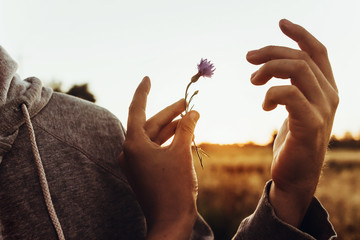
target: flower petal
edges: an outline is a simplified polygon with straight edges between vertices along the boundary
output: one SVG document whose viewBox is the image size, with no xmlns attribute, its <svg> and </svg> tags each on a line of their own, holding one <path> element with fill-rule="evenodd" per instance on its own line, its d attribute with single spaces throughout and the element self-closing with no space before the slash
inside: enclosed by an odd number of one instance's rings
<svg viewBox="0 0 360 240">
<path fill-rule="evenodd" d="M 206 59 L 201 59 L 200 64 L 197 65 L 199 74 L 204 77 L 209 77 L 209 78 L 213 75 L 215 70 L 214 66 L 211 62 Z"/>
</svg>

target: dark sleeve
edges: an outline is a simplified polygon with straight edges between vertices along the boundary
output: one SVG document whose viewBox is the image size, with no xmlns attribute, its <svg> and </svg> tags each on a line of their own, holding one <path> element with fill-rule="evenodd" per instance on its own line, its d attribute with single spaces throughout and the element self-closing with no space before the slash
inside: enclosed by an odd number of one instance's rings
<svg viewBox="0 0 360 240">
<path fill-rule="evenodd" d="M 274 209 L 269 201 L 269 192 L 272 181 L 269 181 L 265 187 L 264 192 L 254 213 L 242 221 L 235 236 L 234 236 L 233 240 L 254 240 L 252 239 L 260 240 L 264 239 L 279 240 L 289 239 L 294 240 L 332 240 L 338 238 L 329 220 L 329 216 L 327 212 L 316 198 L 314 196 L 305 216 L 300 228 L 297 228 L 284 222 L 276 216 Z"/>
</svg>

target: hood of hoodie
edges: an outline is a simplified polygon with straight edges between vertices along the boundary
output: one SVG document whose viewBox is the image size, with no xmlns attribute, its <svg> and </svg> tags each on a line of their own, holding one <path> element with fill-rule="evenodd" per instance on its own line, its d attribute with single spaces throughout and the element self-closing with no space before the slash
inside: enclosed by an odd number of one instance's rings
<svg viewBox="0 0 360 240">
<path fill-rule="evenodd" d="M 17 136 L 19 127 L 25 123 L 24 115 L 21 109 L 21 105 L 25 104 L 27 108 L 31 118 L 41 111 L 47 104 L 51 97 L 53 92 L 51 88 L 44 87 L 39 79 L 32 77 L 22 80 L 20 78 L 16 73 L 17 68 L 17 64 L 0 45 L 0 123 L 0 164 L 3 158 L 3 157 L 11 148 Z"/>
</svg>

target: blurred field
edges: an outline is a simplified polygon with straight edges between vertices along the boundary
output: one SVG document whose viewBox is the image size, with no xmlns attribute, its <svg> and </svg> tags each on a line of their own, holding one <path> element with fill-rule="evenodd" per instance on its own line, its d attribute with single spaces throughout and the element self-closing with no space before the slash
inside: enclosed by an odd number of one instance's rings
<svg viewBox="0 0 360 240">
<path fill-rule="evenodd" d="M 195 164 L 199 180 L 199 194 L 198 203 L 199 211 L 206 220 L 211 226 L 217 240 L 226 239 L 231 239 L 242 219 L 249 215 L 253 212 L 262 193 L 264 185 L 270 178 L 270 168 L 272 157 L 272 151 L 271 147 L 265 147 L 250 145 L 243 147 L 239 145 L 224 145 L 202 144 L 201 148 L 207 152 L 211 158 L 204 158 L 204 169 L 201 169 L 200 164 Z M 360 240 L 360 150 L 337 150 L 328 151 L 326 158 L 326 164 L 316 194 L 320 201 L 330 213 L 330 219 L 338 233 L 339 239 L 354 240 Z"/>
</svg>

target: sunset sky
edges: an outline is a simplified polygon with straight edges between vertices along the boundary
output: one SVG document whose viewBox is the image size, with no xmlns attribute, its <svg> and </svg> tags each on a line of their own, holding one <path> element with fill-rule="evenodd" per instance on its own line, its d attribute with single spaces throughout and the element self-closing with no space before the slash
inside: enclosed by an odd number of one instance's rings
<svg viewBox="0 0 360 240">
<path fill-rule="evenodd" d="M 98 104 L 110 110 L 126 125 L 128 108 L 135 88 L 144 76 L 148 75 L 152 81 L 152 88 L 149 96 L 147 113 L 149 117 L 184 96 L 185 88 L 192 75 L 196 74 L 196 66 L 202 57 L 213 61 L 216 69 L 213 79 L 199 79 L 192 90 L 201 90 L 194 100 L 196 110 L 200 112 L 201 117 L 196 130 L 196 142 L 231 143 L 253 141 L 266 144 L 274 130 L 279 128 L 287 114 L 283 106 L 271 112 L 262 111 L 261 105 L 266 92 L 271 85 L 288 84 L 288 80 L 275 79 L 265 86 L 253 86 L 249 81 L 251 73 L 259 68 L 248 63 L 245 58 L 247 51 L 269 45 L 298 46 L 281 33 L 278 27 L 278 20 L 286 18 L 305 27 L 327 46 L 335 77 L 340 93 L 340 103 L 334 125 L 334 133 L 340 136 L 346 131 L 350 131 L 357 137 L 360 132 L 360 78 L 358 74 L 360 62 L 360 1 L 354 0 L 337 1 L 333 0 L 272 1 L 264 0 L 223 0 L 184 0 L 180 1 L 162 0 L 141 1 L 103 0 L 64 0 L 60 1 L 38 0 L 0 0 L 0 43 L 20 65 L 18 72 L 22 77 L 37 76 L 45 83 L 53 81 L 62 81 L 64 91 L 74 84 L 89 83 L 90 90 L 95 94 Z"/>
</svg>

